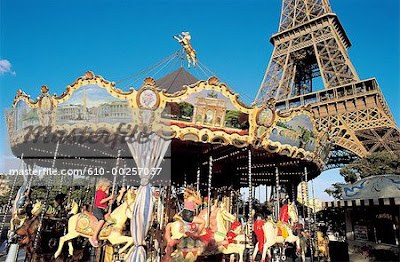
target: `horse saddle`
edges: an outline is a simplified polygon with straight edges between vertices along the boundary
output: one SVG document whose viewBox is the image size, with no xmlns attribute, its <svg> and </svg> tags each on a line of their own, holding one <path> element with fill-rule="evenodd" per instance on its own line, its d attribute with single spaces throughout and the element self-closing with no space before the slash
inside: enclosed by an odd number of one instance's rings
<svg viewBox="0 0 400 262">
<path fill-rule="evenodd" d="M 280 221 L 277 223 L 276 224 L 277 228 L 278 226 L 278 231 L 277 235 L 280 236 L 281 236 L 285 239 L 289 236 L 287 228 L 283 225 L 282 225 Z"/>
<path fill-rule="evenodd" d="M 90 236 L 94 234 L 94 229 L 96 226 L 98 222 L 97 218 L 91 213 L 90 213 L 86 211 L 82 213 L 81 213 L 78 218 L 75 230 L 80 233 L 86 235 Z M 114 222 L 108 219 L 104 225 L 103 226 L 99 234 L 99 237 L 107 237 L 111 232 Z"/>
<path fill-rule="evenodd" d="M 197 228 L 197 224 L 194 222 L 188 222 L 183 219 L 181 215 L 175 214 L 175 216 L 173 218 L 175 221 L 178 220 L 182 222 L 184 226 L 184 232 L 187 232 L 192 233 L 196 232 Z"/>
</svg>

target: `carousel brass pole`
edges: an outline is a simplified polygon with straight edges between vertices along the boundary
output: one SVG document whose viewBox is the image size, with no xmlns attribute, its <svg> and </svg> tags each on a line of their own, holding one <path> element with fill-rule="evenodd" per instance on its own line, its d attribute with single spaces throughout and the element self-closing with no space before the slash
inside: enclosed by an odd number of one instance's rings
<svg viewBox="0 0 400 262">
<path fill-rule="evenodd" d="M 16 185 L 19 172 L 19 169 L 18 172 L 15 174 L 11 189 L 9 192 L 9 195 L 6 207 L 3 213 L 3 217 L 0 229 L 0 235 L 4 234 L 3 233 L 4 227 L 5 225 L 8 212 L 10 212 L 12 208 L 11 209 L 13 195 Z M 21 156 L 21 163 L 20 168 L 23 168 L 24 161 L 23 163 L 24 156 L 24 153 L 22 153 Z M 16 207 L 18 204 L 17 202 L 17 204 Z"/>
<path fill-rule="evenodd" d="M 302 208 L 302 216 L 304 220 L 304 224 L 305 222 L 305 216 L 306 218 L 305 211 L 305 207 L 304 209 L 305 203 L 305 192 L 306 188 L 305 183 L 306 182 L 302 181 L 300 183 L 301 194 Z M 305 224 L 304 225 L 305 227 Z"/>
<path fill-rule="evenodd" d="M 252 164 L 252 156 L 250 147 L 249 146 L 248 153 L 248 172 L 249 192 L 249 212 L 248 216 L 249 234 L 249 238 L 250 246 L 249 253 L 251 258 L 253 255 L 253 245 L 252 243 L 253 241 L 252 237 L 253 233 L 253 218 L 252 214 L 253 202 L 253 194 L 252 175 L 252 168 L 251 170 Z"/>
<path fill-rule="evenodd" d="M 312 192 L 313 210 L 313 228 L 316 229 L 316 220 L 317 222 L 316 215 L 316 211 L 315 196 L 314 187 L 313 178 L 311 181 Z M 316 247 L 317 261 L 320 261 L 319 249 L 319 245 L 318 240 L 317 238 L 315 242 L 316 243 Z"/>
<path fill-rule="evenodd" d="M 33 254 L 34 254 L 37 248 L 39 237 L 40 236 L 43 224 L 43 220 L 48 208 L 49 202 L 50 193 L 53 189 L 53 180 L 52 175 L 54 174 L 47 175 L 48 177 L 48 185 L 46 194 L 43 205 L 43 208 L 40 216 L 39 223 L 35 236 L 32 254 Z M 59 148 L 59 141 L 58 139 L 54 153 L 51 169 L 53 171 L 55 167 Z M 33 260 L 34 256 L 32 255 L 31 257 L 31 261 Z"/>
<path fill-rule="evenodd" d="M 309 205 L 309 201 L 308 186 L 308 176 L 307 167 L 304 168 L 305 182 L 307 183 L 306 186 L 306 191 L 307 189 L 305 203 L 307 211 L 308 227 L 309 231 L 310 247 L 310 254 L 311 261 L 314 261 L 313 246 L 313 240 L 311 228 L 311 220 L 310 213 L 311 213 Z"/>
<path fill-rule="evenodd" d="M 200 164 L 197 169 L 197 189 L 196 187 L 198 193 L 199 191 L 200 193 L 200 173 L 201 175 L 200 170 Z"/>
<path fill-rule="evenodd" d="M 120 161 L 121 149 L 119 149 L 117 153 L 116 166 L 117 173 L 116 171 L 113 178 L 113 182 L 111 194 L 114 195 L 116 188 L 116 181 L 119 170 L 118 171 Z M 110 209 L 112 204 L 113 202 L 114 201 L 110 201 Z"/>
<path fill-rule="evenodd" d="M 275 196 L 275 192 L 274 188 L 275 188 L 272 184 L 270 187 L 269 201 L 271 201 L 269 202 L 273 201 L 273 197 Z M 275 212 L 275 209 L 272 211 Z"/>
<path fill-rule="evenodd" d="M 207 225 L 208 227 L 210 222 L 211 204 L 211 195 L 212 177 L 213 159 L 213 158 L 210 154 L 209 159 L 209 168 L 208 185 L 208 190 L 207 194 L 208 198 L 208 204 L 207 221 Z"/>
<path fill-rule="evenodd" d="M 57 192 L 58 193 L 62 193 L 63 190 L 64 176 L 63 174 L 60 174 L 60 178 L 59 185 Z"/>
<path fill-rule="evenodd" d="M 32 184 L 33 176 L 32 171 L 35 169 L 36 163 L 35 161 L 31 167 L 30 165 L 29 174 L 29 180 L 27 188 L 29 192 L 30 192 Z"/>
<path fill-rule="evenodd" d="M 275 169 L 275 177 L 276 183 L 275 187 L 276 187 L 275 191 L 276 203 L 276 221 L 280 220 L 279 219 L 280 209 L 280 188 L 279 190 L 280 185 L 279 176 L 279 170 L 277 166 Z"/>
<path fill-rule="evenodd" d="M 98 176 L 95 176 L 94 183 L 94 191 L 90 201 L 90 205 L 93 206 L 95 201 L 96 190 L 96 186 L 98 181 Z"/>
<path fill-rule="evenodd" d="M 253 194 L 252 199 L 255 200 L 256 198 L 256 193 L 257 187 L 253 186 L 252 190 Z"/>
<path fill-rule="evenodd" d="M 231 188 L 229 200 L 229 211 L 232 215 L 233 209 L 233 188 Z"/>
<path fill-rule="evenodd" d="M 68 190 L 68 195 L 67 204 L 68 208 L 71 204 L 72 202 L 72 194 L 74 183 L 74 173 L 72 173 L 71 176 L 70 186 Z"/>
<path fill-rule="evenodd" d="M 246 203 L 244 199 L 244 194 L 241 194 L 242 208 L 242 213 L 244 219 L 246 212 Z"/>
<path fill-rule="evenodd" d="M 295 202 L 296 200 L 296 191 L 294 183 L 292 183 L 292 202 Z"/>
<path fill-rule="evenodd" d="M 236 206 L 236 214 L 238 221 L 239 219 L 239 213 L 240 215 L 239 206 L 239 201 L 240 193 L 240 189 L 238 193 L 238 191 L 235 191 L 235 198 L 236 202 L 235 200 Z"/>
<path fill-rule="evenodd" d="M 122 187 L 125 188 L 126 188 L 126 176 L 127 164 L 125 159 L 124 164 L 123 174 L 122 181 Z"/>
</svg>

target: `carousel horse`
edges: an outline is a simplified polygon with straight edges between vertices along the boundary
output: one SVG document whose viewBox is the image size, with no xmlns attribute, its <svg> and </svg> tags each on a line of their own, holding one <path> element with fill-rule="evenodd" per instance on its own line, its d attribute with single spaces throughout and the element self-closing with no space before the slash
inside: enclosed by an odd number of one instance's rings
<svg viewBox="0 0 400 262">
<path fill-rule="evenodd" d="M 40 215 L 42 211 L 42 205 L 41 201 L 36 201 L 36 202 L 33 206 L 31 212 L 31 217 L 30 219 L 26 213 L 25 213 L 23 218 L 20 216 L 16 216 L 11 219 L 10 224 L 10 231 L 14 232 L 25 224 L 27 221 Z"/>
<path fill-rule="evenodd" d="M 213 234 L 213 238 L 217 246 L 218 251 L 223 254 L 239 254 L 239 261 L 242 262 L 244 257 L 244 252 L 246 248 L 250 248 L 249 241 L 248 237 L 242 232 L 242 228 L 238 226 L 234 226 L 237 222 L 236 222 L 236 217 L 228 212 L 225 208 L 224 204 L 220 202 L 220 205 L 214 205 L 211 210 L 210 219 L 210 227 Z M 208 209 L 207 207 L 200 212 L 199 216 L 205 219 L 207 215 Z M 227 222 L 233 223 L 228 236 L 228 231 L 225 226 Z"/>
<path fill-rule="evenodd" d="M 280 214 L 280 220 L 276 224 L 272 219 L 267 221 L 259 219 L 255 221 L 254 226 L 254 231 L 257 237 L 258 242 L 255 247 L 253 255 L 253 262 L 259 251 L 261 252 L 262 256 L 261 262 L 265 262 L 265 259 L 267 252 L 269 260 L 271 260 L 271 256 L 270 247 L 276 244 L 292 243 L 296 244 L 297 251 L 301 250 L 300 249 L 300 241 L 299 237 L 293 234 L 292 227 L 298 222 L 298 218 L 296 208 L 294 204 L 290 204 L 282 206 Z"/>
<path fill-rule="evenodd" d="M 19 228 L 14 232 L 17 237 L 17 242 L 26 252 L 26 261 L 31 261 L 33 258 L 33 261 L 54 261 L 51 255 L 47 253 L 49 246 L 55 244 L 56 246 L 57 242 L 53 242 L 55 238 L 54 237 L 48 238 L 50 236 L 57 233 L 54 227 L 48 228 L 50 222 L 51 225 L 54 220 L 45 217 L 43 221 L 42 229 L 52 230 L 51 233 L 47 232 L 44 236 L 43 232 L 37 236 L 38 245 L 34 250 L 34 244 L 40 222 L 40 215 L 43 209 L 42 204 L 40 201 L 33 205 L 32 211 L 32 218 L 27 220 L 26 221 L 23 226 Z M 84 249 L 77 249 L 72 258 L 67 258 L 63 256 L 58 257 L 55 261 L 81 261 L 84 256 L 83 252 L 88 251 Z M 59 224 L 64 224 L 62 219 Z"/>
<path fill-rule="evenodd" d="M 330 258 L 329 251 L 329 238 L 326 236 L 324 236 L 322 231 L 317 231 L 317 237 L 315 241 L 317 241 L 316 246 L 315 244 L 315 249 L 319 249 L 317 250 L 315 255 L 316 257 L 321 256 L 328 259 Z"/>
<path fill-rule="evenodd" d="M 31 211 L 32 217 L 31 219 L 28 219 L 28 217 L 26 213 L 25 216 L 22 220 L 19 218 L 14 217 L 10 222 L 10 229 L 11 231 L 15 231 L 21 227 L 28 221 L 34 219 L 41 214 L 43 207 L 42 209 L 42 205 L 41 201 L 36 201 L 36 202 L 33 206 Z"/>
<path fill-rule="evenodd" d="M 171 257 L 177 257 L 181 253 L 185 261 L 195 261 L 199 255 L 203 252 L 204 246 L 203 241 L 208 242 L 211 240 L 210 234 L 205 235 L 203 231 L 199 235 L 204 239 L 194 238 L 196 239 L 190 238 L 196 233 L 198 228 L 197 224 L 193 222 L 189 223 L 183 220 L 181 216 L 177 212 L 173 219 L 174 221 L 167 224 L 165 228 L 164 237 L 166 241 L 165 256 L 165 260 L 166 262 L 170 261 Z M 180 250 L 178 249 L 172 252 L 174 247 L 177 245 L 185 246 L 184 250 Z M 183 247 L 179 248 L 183 249 Z"/>
<path fill-rule="evenodd" d="M 27 210 L 27 208 L 26 204 L 23 208 L 19 208 L 12 214 L 10 224 L 10 231 L 14 232 L 17 229 L 23 225 L 29 217 L 26 208 Z M 31 211 L 33 217 L 34 216 L 36 215 L 32 213 L 37 213 L 40 208 L 39 214 L 41 211 L 41 202 L 36 202 Z"/>
<path fill-rule="evenodd" d="M 12 218 L 10 222 L 10 231 L 14 231 L 18 228 L 22 226 L 28 218 L 27 214 L 24 212 L 25 213 L 15 212 L 16 213 L 12 214 Z"/>
<path fill-rule="evenodd" d="M 132 245 L 133 241 L 132 237 L 122 235 L 122 230 L 124 229 L 127 219 L 132 217 L 132 210 L 135 198 L 135 193 L 128 191 L 127 194 L 127 200 L 111 212 L 110 216 L 105 223 L 99 234 L 99 240 L 108 240 L 113 245 L 125 243 L 125 244 L 119 251 L 119 253 L 123 253 L 126 249 Z M 71 240 L 72 240 L 80 236 L 87 238 L 89 238 L 93 235 L 95 226 L 98 222 L 94 215 L 88 212 L 83 212 L 72 216 L 68 221 L 68 233 L 60 239 L 58 248 L 54 256 L 57 258 L 61 253 L 64 243 L 68 241 L 69 253 L 72 257 L 74 249 Z"/>
<path fill-rule="evenodd" d="M 79 206 L 77 202 L 74 200 L 72 200 L 70 208 L 70 212 L 69 210 L 68 215 L 75 215 L 77 214 L 79 210 Z"/>
<path fill-rule="evenodd" d="M 245 236 L 238 231 L 237 234 L 231 243 L 227 242 L 227 235 L 228 231 L 225 226 L 226 222 L 233 222 L 236 220 L 234 216 L 227 211 L 222 204 L 220 206 L 216 205 L 212 206 L 210 214 L 210 227 L 203 230 L 200 234 L 200 247 L 194 255 L 193 252 L 186 252 L 187 254 L 183 254 L 185 261 L 195 261 L 199 255 L 200 255 L 204 252 L 206 248 L 217 249 L 218 252 L 225 254 L 230 254 L 237 253 L 240 257 L 240 261 L 243 261 L 243 256 L 248 240 Z M 180 241 L 192 236 L 196 230 L 197 225 L 193 223 L 187 223 L 178 217 L 176 221 L 168 224 L 166 228 L 165 235 L 167 242 L 166 261 L 169 261 L 170 257 L 174 257 L 180 252 L 185 253 L 184 251 L 176 250 L 173 254 L 171 251 L 174 246 L 180 243 Z M 208 208 L 204 208 L 198 216 L 204 219 L 208 216 Z M 196 243 L 192 243 L 192 245 L 196 245 Z"/>
<path fill-rule="evenodd" d="M 37 201 L 33 206 L 31 213 L 32 213 L 32 217 L 30 219 L 26 219 L 22 225 L 15 229 L 14 234 L 14 235 L 17 239 L 17 242 L 19 246 L 23 248 L 26 252 L 27 253 L 27 257 L 31 257 L 33 254 L 33 246 L 35 238 L 39 224 L 39 218 L 42 211 L 42 205 L 41 201 Z"/>
</svg>

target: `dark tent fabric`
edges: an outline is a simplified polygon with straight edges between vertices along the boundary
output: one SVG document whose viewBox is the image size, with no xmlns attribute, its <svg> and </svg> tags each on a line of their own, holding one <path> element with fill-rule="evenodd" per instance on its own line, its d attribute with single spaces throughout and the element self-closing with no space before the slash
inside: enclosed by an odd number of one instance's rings
<svg viewBox="0 0 400 262">
<path fill-rule="evenodd" d="M 159 88 L 167 91 L 167 93 L 174 93 L 178 91 L 181 91 L 183 86 L 186 85 L 190 85 L 200 81 L 188 72 L 182 67 L 180 67 L 180 68 L 173 72 L 157 80 L 156 79 L 156 84 Z"/>
</svg>

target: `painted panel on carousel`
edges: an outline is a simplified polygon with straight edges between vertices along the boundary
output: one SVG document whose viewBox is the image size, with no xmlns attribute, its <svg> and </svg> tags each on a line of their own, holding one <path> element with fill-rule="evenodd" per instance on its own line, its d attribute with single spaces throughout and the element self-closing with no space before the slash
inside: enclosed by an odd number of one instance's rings
<svg viewBox="0 0 400 262">
<path fill-rule="evenodd" d="M 165 109 L 162 114 L 162 117 L 168 119 L 175 120 L 177 125 L 181 124 L 185 126 L 201 127 L 199 126 L 228 129 L 245 130 L 247 131 L 249 127 L 248 120 L 249 119 L 248 114 L 243 113 L 234 106 L 230 100 L 220 92 L 212 90 L 202 90 L 202 91 L 191 94 L 181 102 L 167 102 Z"/>
<path fill-rule="evenodd" d="M 269 139 L 275 142 L 279 142 L 282 144 L 286 144 L 300 148 L 301 148 L 307 151 L 314 152 L 315 146 L 316 144 L 317 132 L 314 127 L 311 119 L 308 115 L 304 114 L 300 114 L 295 116 L 289 120 L 281 119 L 276 122 L 276 126 L 273 128 Z"/>
<path fill-rule="evenodd" d="M 14 112 L 15 112 L 15 130 L 18 131 L 30 126 L 34 127 L 39 125 L 40 121 L 39 122 L 39 117 L 36 108 L 32 108 L 27 105 L 24 101 L 21 100 L 17 102 Z"/>
<path fill-rule="evenodd" d="M 325 131 L 327 132 L 323 132 L 320 136 L 320 140 L 317 147 L 316 154 L 316 155 L 320 157 L 321 160 L 325 161 L 329 156 L 330 150 L 331 152 L 332 143 L 329 139 L 329 132 Z"/>
<path fill-rule="evenodd" d="M 358 199 L 366 199 L 389 198 L 396 198 L 400 197 L 400 175 L 382 175 L 380 176 L 374 176 L 365 178 L 358 181 L 352 184 L 343 186 L 342 191 L 342 195 L 344 200 Z"/>
<path fill-rule="evenodd" d="M 94 84 L 90 84 L 81 87 L 73 93 L 69 99 L 62 103 L 58 104 L 56 116 L 56 124 L 59 125 L 65 124 L 90 123 L 128 123 L 132 122 L 132 112 L 131 107 L 129 107 L 128 101 L 117 98 L 109 94 L 107 90 Z"/>
</svg>

